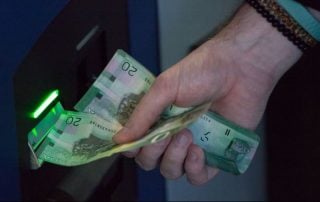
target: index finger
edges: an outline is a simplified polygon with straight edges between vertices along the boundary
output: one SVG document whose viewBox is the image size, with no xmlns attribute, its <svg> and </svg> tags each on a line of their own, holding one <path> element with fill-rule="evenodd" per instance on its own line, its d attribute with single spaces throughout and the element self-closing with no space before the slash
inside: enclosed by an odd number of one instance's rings
<svg viewBox="0 0 320 202">
<path fill-rule="evenodd" d="M 148 93 L 144 96 L 136 107 L 125 126 L 113 137 L 114 141 L 119 144 L 132 141 L 137 139 L 143 136 L 147 131 L 156 121 L 159 117 L 163 110 L 168 106 L 174 102 L 177 88 L 175 79 L 170 79 L 166 76 L 169 75 L 165 73 L 160 75 L 150 89 Z"/>
</svg>

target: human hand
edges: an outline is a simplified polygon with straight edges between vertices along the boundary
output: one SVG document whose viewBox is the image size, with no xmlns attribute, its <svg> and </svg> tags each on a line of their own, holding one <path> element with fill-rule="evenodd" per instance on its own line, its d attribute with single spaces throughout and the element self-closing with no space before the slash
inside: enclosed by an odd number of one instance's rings
<svg viewBox="0 0 320 202">
<path fill-rule="evenodd" d="M 158 77 L 148 93 L 141 100 L 123 129 L 114 137 L 114 141 L 119 144 L 132 141 L 141 138 L 158 118 L 162 111 L 171 104 L 181 107 L 189 107 L 208 102 L 212 103 L 211 110 L 218 112 L 219 114 L 243 127 L 254 130 L 259 122 L 264 111 L 269 96 L 274 86 L 283 73 L 300 57 L 301 52 L 251 8 L 245 5 L 240 10 L 234 19 L 219 34 L 163 73 Z M 163 176 L 170 179 L 176 179 L 185 173 L 190 183 L 197 185 L 205 183 L 216 175 L 219 170 L 205 165 L 205 160 L 203 150 L 192 143 L 192 136 L 188 130 L 183 130 L 173 137 L 126 154 L 129 157 L 135 157 L 136 162 L 145 170 L 154 169 L 160 162 L 160 170 Z"/>
</svg>

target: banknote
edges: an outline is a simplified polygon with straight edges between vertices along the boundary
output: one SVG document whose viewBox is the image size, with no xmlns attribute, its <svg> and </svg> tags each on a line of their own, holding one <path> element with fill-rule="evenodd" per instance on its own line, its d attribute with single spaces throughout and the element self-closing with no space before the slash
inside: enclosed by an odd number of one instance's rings
<svg viewBox="0 0 320 202">
<path fill-rule="evenodd" d="M 142 97 L 149 89 L 155 78 L 146 68 L 129 55 L 122 50 L 118 50 L 93 84 L 86 93 L 75 106 L 75 109 L 79 111 L 96 114 L 104 119 L 124 125 L 130 116 L 133 110 Z"/>
<path fill-rule="evenodd" d="M 164 117 L 169 117 L 177 115 L 187 111 L 191 109 L 190 107 L 186 108 L 180 107 L 177 106 L 172 104 L 172 105 L 169 106 L 162 112 L 161 117 L 166 118 Z"/>
<path fill-rule="evenodd" d="M 103 119 L 95 115 L 89 114 L 88 113 L 69 111 L 65 110 L 60 116 L 56 123 L 54 124 L 53 129 L 60 133 L 74 134 L 74 137 L 79 136 L 83 137 L 91 133 L 97 137 L 104 140 L 112 141 L 112 136 L 122 128 L 121 126 L 110 122 Z M 73 141 L 72 137 L 62 141 Z"/>
<path fill-rule="evenodd" d="M 93 129 L 96 125 L 91 123 L 91 119 L 96 118 L 87 114 L 88 117 L 77 116 L 77 113 L 67 113 L 67 116 L 61 115 L 55 126 L 49 132 L 46 139 L 37 151 L 36 154 L 40 160 L 56 164 L 66 166 L 73 166 L 85 164 L 101 158 L 107 157 L 117 153 L 139 148 L 151 144 L 155 143 L 175 134 L 185 128 L 207 110 L 209 106 L 207 103 L 193 108 L 190 110 L 181 114 L 165 119 L 159 120 L 155 126 L 142 138 L 133 142 L 121 145 L 115 145 L 110 138 L 109 134 L 105 135 L 105 130 L 103 134 L 93 133 L 92 127 Z M 99 122 L 103 128 L 112 127 L 108 121 L 103 122 Z M 88 129 L 82 131 L 83 127 L 87 127 Z M 116 130 L 112 129 L 114 133 L 115 134 Z M 74 117 L 72 120 L 68 117 Z M 82 117 L 82 121 L 78 119 Z"/>
<path fill-rule="evenodd" d="M 235 174 L 241 174 L 245 172 L 249 166 L 253 158 L 259 144 L 260 138 L 253 132 L 238 126 L 232 122 L 228 121 L 216 113 L 212 112 L 208 112 L 202 116 L 187 128 L 192 132 L 194 143 L 204 149 L 207 163 L 208 165 L 215 166 L 223 170 L 231 172 Z"/>
<path fill-rule="evenodd" d="M 138 140 L 128 143 L 120 145 L 116 145 L 110 150 L 100 155 L 99 157 L 103 157 L 110 156 L 116 153 L 127 151 L 135 149 L 158 142 L 176 134 L 177 133 L 188 126 L 197 119 L 208 110 L 210 104 L 206 103 L 189 109 L 189 110 L 182 113 L 178 115 L 169 117 L 168 118 L 160 119 L 148 132 L 145 136 Z"/>
<path fill-rule="evenodd" d="M 48 135 L 45 141 L 39 149 L 37 154 L 38 158 L 44 161 L 59 165 L 68 166 L 72 166 L 79 165 L 87 163 L 98 154 L 101 152 L 109 150 L 115 144 L 111 141 L 105 140 L 98 137 L 91 133 L 85 136 L 79 136 L 75 134 L 60 133 L 55 130 L 50 130 Z M 76 139 L 72 136 L 77 136 Z M 64 141 L 67 139 L 68 141 Z"/>
<path fill-rule="evenodd" d="M 79 162 L 79 156 L 86 157 L 92 157 L 102 150 L 107 150 L 115 145 L 112 139 L 113 135 L 121 129 L 119 126 L 103 119 L 93 114 L 69 111 L 63 109 L 61 104 L 59 102 L 54 109 L 59 109 L 59 114 L 55 113 L 58 117 L 49 129 L 48 127 L 46 132 L 43 136 L 42 141 L 37 142 L 36 146 L 32 148 L 33 153 L 32 154 L 33 158 L 30 160 L 34 161 L 35 157 L 38 159 L 38 168 L 43 161 L 44 161 L 61 165 L 66 165 L 70 161 L 74 161 L 75 156 Z M 47 116 L 51 117 L 50 112 Z M 64 158 L 61 157 L 62 154 Z"/>
<path fill-rule="evenodd" d="M 78 111 L 96 114 L 104 119 L 124 125 L 133 111 L 135 107 L 143 96 L 149 89 L 155 80 L 155 76 L 151 73 L 141 64 L 125 52 L 122 50 L 117 50 L 113 57 L 93 84 L 75 106 L 74 108 Z M 161 116 L 165 118 L 180 114 L 191 109 L 192 108 L 183 108 L 172 105 L 165 109 Z"/>
</svg>

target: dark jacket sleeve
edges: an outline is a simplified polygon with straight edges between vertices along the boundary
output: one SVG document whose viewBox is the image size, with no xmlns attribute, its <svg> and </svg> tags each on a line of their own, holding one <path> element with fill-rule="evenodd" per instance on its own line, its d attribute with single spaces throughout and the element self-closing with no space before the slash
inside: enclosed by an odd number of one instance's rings
<svg viewBox="0 0 320 202">
<path fill-rule="evenodd" d="M 316 10 L 320 11 L 320 1 L 318 0 L 296 0 L 299 2 L 304 5 L 312 8 Z"/>
</svg>

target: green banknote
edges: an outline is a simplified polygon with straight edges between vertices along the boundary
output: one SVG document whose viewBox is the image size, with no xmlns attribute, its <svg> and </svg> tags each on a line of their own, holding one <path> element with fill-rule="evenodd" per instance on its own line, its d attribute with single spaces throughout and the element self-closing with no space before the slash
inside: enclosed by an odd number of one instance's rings
<svg viewBox="0 0 320 202">
<path fill-rule="evenodd" d="M 133 142 L 121 145 L 115 145 L 111 138 L 120 128 L 114 128 L 110 122 L 101 119 L 91 114 L 86 114 L 79 112 L 70 112 L 66 111 L 62 112 L 59 118 L 52 128 L 48 132 L 44 140 L 35 151 L 37 159 L 59 165 L 68 166 L 75 166 L 85 164 L 95 160 L 110 156 L 116 153 L 122 152 L 142 147 L 162 140 L 175 134 L 185 128 L 207 110 L 209 106 L 208 104 L 195 107 L 190 110 L 179 115 L 164 119 L 159 120 L 155 126 L 142 138 Z"/>
<path fill-rule="evenodd" d="M 75 109 L 82 112 L 86 112 L 96 114 L 99 116 L 116 124 L 124 125 L 130 116 L 138 102 L 149 89 L 155 78 L 146 68 L 122 50 L 118 50 L 107 65 L 103 71 L 86 93 L 75 106 Z"/>
<path fill-rule="evenodd" d="M 102 151 L 106 151 L 116 144 L 112 141 L 112 136 L 121 129 L 118 126 L 95 115 L 86 113 L 60 110 L 60 114 L 57 114 L 58 118 L 44 135 L 44 137 L 40 143 L 35 147 L 33 147 L 34 154 L 38 160 L 39 164 L 44 161 L 60 165 L 68 166 L 73 165 L 79 165 L 84 163 L 84 159 L 88 159 L 92 158 Z M 62 107 L 60 103 L 57 104 Z"/>
<path fill-rule="evenodd" d="M 260 138 L 256 134 L 233 123 L 225 119 L 221 116 L 213 112 L 208 112 L 203 115 L 188 128 L 193 133 L 193 142 L 204 149 L 207 163 L 208 165 L 215 166 L 223 170 L 231 172 L 235 174 L 241 174 L 245 172 L 249 166 L 253 158 L 259 144 Z"/>
<path fill-rule="evenodd" d="M 111 150 L 102 154 L 103 157 L 112 155 L 112 154 L 131 150 L 135 149 L 158 142 L 167 138 L 174 135 L 191 124 L 193 122 L 198 119 L 200 115 L 204 114 L 209 108 L 210 104 L 203 104 L 198 106 L 197 106 L 184 111 L 183 113 L 178 114 L 178 115 L 160 119 L 148 132 L 144 137 L 138 140 L 128 143 L 114 146 Z"/>
<path fill-rule="evenodd" d="M 191 125 L 187 128 L 193 133 L 193 141 L 205 151 L 206 161 L 208 165 L 217 167 L 225 171 L 231 172 L 235 174 L 241 174 L 245 172 L 249 166 L 259 145 L 260 139 L 256 134 L 233 123 L 225 119 L 216 113 L 208 111 L 204 114 Z M 188 110 L 188 108 L 182 108 L 172 105 L 164 111 L 164 116 L 172 116 Z"/>
</svg>

